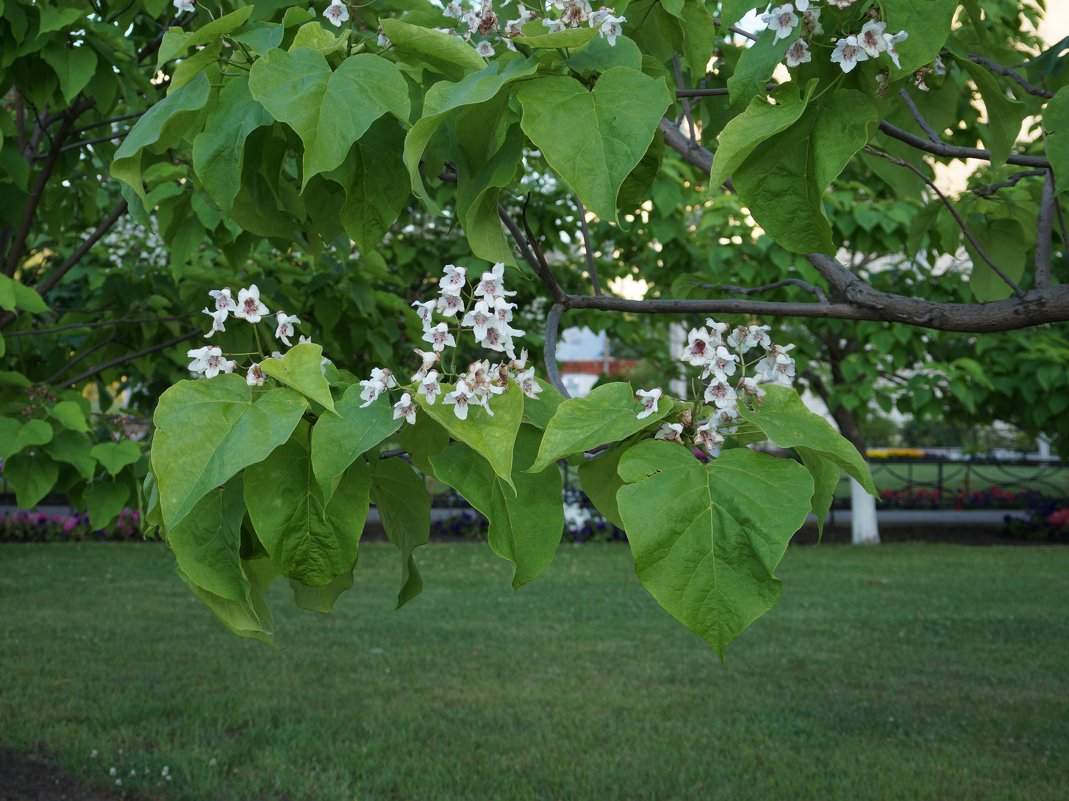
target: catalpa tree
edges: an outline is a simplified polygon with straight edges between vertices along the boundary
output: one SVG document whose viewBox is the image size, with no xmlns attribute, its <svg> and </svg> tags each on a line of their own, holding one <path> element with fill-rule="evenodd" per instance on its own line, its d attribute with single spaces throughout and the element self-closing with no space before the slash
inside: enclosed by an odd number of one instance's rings
<svg viewBox="0 0 1069 801">
<path fill-rule="evenodd" d="M 177 0 L 177 21 L 153 41 L 156 86 L 166 93 L 131 128 L 109 164 L 133 215 L 167 215 L 170 247 L 211 241 L 238 272 L 249 247 L 268 241 L 280 258 L 316 259 L 355 242 L 354 270 L 379 269 L 381 244 L 406 233 L 414 207 L 461 231 L 471 255 L 427 265 L 418 291 L 392 300 L 395 350 L 388 359 L 324 351 L 302 308 L 222 276 L 197 299 L 210 319 L 210 341 L 188 350 L 190 373 L 160 397 L 144 498 L 146 517 L 168 539 L 189 587 L 235 632 L 268 639 L 273 630 L 263 591 L 278 576 L 288 578 L 298 605 L 325 612 L 352 583 L 363 519 L 373 502 L 401 559 L 401 604 L 422 586 L 413 552 L 428 538 L 430 506 L 421 472 L 454 487 L 490 519 L 490 547 L 514 564 L 517 587 L 548 566 L 562 531 L 559 462 L 577 464 L 583 487 L 604 515 L 627 531 L 640 581 L 665 609 L 720 651 L 777 600 L 775 570 L 791 537 L 811 511 L 822 520 L 841 472 L 874 490 L 859 453 L 790 389 L 795 369 L 789 344 L 772 342 L 760 321 L 776 316 L 886 322 L 955 331 L 998 331 L 1069 319 L 1059 192 L 1069 179 L 1064 127 L 1069 108 L 1061 46 L 1042 52 L 1016 32 L 1042 9 L 983 0 L 840 0 L 826 4 L 639 0 L 609 8 L 568 0 L 545 4 L 332 3 L 311 9 L 275 2 L 202 4 Z M 641 300 L 610 295 L 599 278 L 589 223 L 625 233 L 657 198 L 650 190 L 663 170 L 690 170 L 686 185 L 707 204 L 729 191 L 780 249 L 803 257 L 810 272 L 789 281 L 812 301 L 672 296 L 662 284 Z M 971 258 L 973 303 L 930 300 L 881 290 L 841 262 L 825 202 L 846 170 L 922 181 L 935 217 L 949 216 Z M 682 314 L 689 335 L 680 358 L 692 371 L 687 397 L 670 397 L 666 386 L 609 383 L 585 398 L 565 398 L 553 354 L 564 314 Z M 933 180 L 936 161 L 981 161 L 1035 191 L 1036 203 L 1007 203 L 997 194 L 958 205 Z M 539 200 L 563 187 L 573 196 L 585 258 L 576 265 L 553 257 Z M 541 313 L 509 300 L 519 285 L 540 287 L 547 307 L 537 333 L 519 329 Z M 86 20 L 72 14 L 49 24 L 77 54 Z M 525 334 L 544 340 L 542 373 L 522 348 Z M 763 16 L 756 34 L 734 24 L 755 8 Z M 799 457 L 781 458 L 750 446 L 766 441 Z M 961 131 L 977 129 L 983 141 L 962 141 Z M 783 286 L 747 286 L 747 297 Z"/>
</svg>

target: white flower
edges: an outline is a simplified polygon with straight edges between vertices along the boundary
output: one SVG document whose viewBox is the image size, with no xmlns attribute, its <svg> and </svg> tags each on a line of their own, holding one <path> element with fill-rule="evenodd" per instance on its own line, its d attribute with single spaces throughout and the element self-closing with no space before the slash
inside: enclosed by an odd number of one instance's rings
<svg viewBox="0 0 1069 801">
<path fill-rule="evenodd" d="M 434 370 L 430 370 L 425 376 L 421 378 L 419 384 L 416 389 L 416 393 L 424 395 L 428 405 L 433 405 L 437 397 L 442 394 L 442 390 L 438 381 L 438 373 Z"/>
<path fill-rule="evenodd" d="M 723 345 L 724 340 L 724 334 L 729 330 L 729 324 L 718 322 L 711 318 L 706 318 L 705 325 L 709 332 L 709 343 L 715 346 Z"/>
<path fill-rule="evenodd" d="M 214 311 L 206 308 L 202 312 L 212 317 L 213 322 L 212 329 L 204 336 L 209 339 L 217 331 L 225 332 L 225 322 L 228 316 L 228 309 L 219 309 Z"/>
<path fill-rule="evenodd" d="M 294 336 L 295 332 L 294 323 L 301 323 L 300 319 L 292 315 L 286 315 L 282 310 L 275 313 L 277 324 L 275 335 L 281 341 L 288 346 L 293 346 L 288 337 Z"/>
<path fill-rule="evenodd" d="M 524 395 L 533 399 L 537 399 L 539 393 L 543 390 L 534 377 L 534 369 L 533 367 L 513 377 L 519 386 Z"/>
<path fill-rule="evenodd" d="M 438 302 L 433 300 L 424 302 L 418 301 L 414 301 L 411 305 L 415 308 L 417 315 L 423 323 L 425 331 L 429 327 L 432 321 L 433 314 Z"/>
<path fill-rule="evenodd" d="M 713 375 L 719 380 L 726 381 L 727 377 L 735 374 L 739 357 L 731 353 L 724 346 L 719 346 L 714 353 L 711 353 L 709 360 L 706 364 L 702 374 L 703 379 Z"/>
<path fill-rule="evenodd" d="M 462 299 L 457 295 L 444 293 L 439 296 L 435 309 L 441 314 L 448 317 L 454 317 L 458 312 L 462 310 L 464 305 Z"/>
<path fill-rule="evenodd" d="M 340 27 L 342 23 L 349 20 L 350 16 L 347 7 L 339 0 L 333 0 L 323 12 L 323 16 L 336 27 Z"/>
<path fill-rule="evenodd" d="M 786 63 L 789 68 L 795 68 L 804 63 L 809 63 L 812 59 L 811 53 L 807 44 L 802 38 L 797 38 L 790 46 L 786 52 Z"/>
<path fill-rule="evenodd" d="M 422 365 L 412 377 L 411 381 L 418 381 L 427 376 L 430 369 L 440 358 L 440 354 L 435 351 L 426 352 L 419 349 L 414 349 L 414 352 L 422 358 Z"/>
<path fill-rule="evenodd" d="M 556 33 L 564 30 L 565 28 L 564 24 L 558 20 L 548 18 L 544 18 L 541 23 L 548 29 L 546 33 Z"/>
<path fill-rule="evenodd" d="M 722 409 L 718 409 L 711 420 L 709 422 L 714 424 L 728 434 L 732 434 L 737 431 L 737 427 L 736 423 L 739 417 L 738 407 L 730 406 Z"/>
<path fill-rule="evenodd" d="M 761 399 L 765 397 L 765 393 L 754 378 L 750 377 L 745 377 L 739 380 L 738 387 L 747 395 Z"/>
<path fill-rule="evenodd" d="M 799 19 L 794 12 L 793 4 L 788 3 L 772 9 L 767 13 L 761 16 L 760 20 L 766 24 L 767 29 L 774 31 L 776 35 L 773 41 L 777 42 L 781 39 L 789 37 L 794 29 L 799 23 Z"/>
<path fill-rule="evenodd" d="M 365 401 L 360 408 L 365 408 L 376 400 L 386 391 L 386 387 L 384 383 L 380 381 L 372 379 L 373 380 L 362 380 L 358 383 L 364 388 L 360 394 L 360 398 Z"/>
<path fill-rule="evenodd" d="M 705 364 L 708 360 L 715 347 L 710 341 L 710 333 L 704 328 L 692 328 L 688 334 L 688 340 L 680 357 L 681 360 L 693 366 L 700 366 Z"/>
<path fill-rule="evenodd" d="M 382 27 L 379 25 L 377 32 L 377 45 L 383 48 L 387 48 L 391 46 L 391 41 L 386 35 Z"/>
<path fill-rule="evenodd" d="M 487 301 L 483 299 L 475 303 L 473 309 L 466 313 L 462 321 L 462 326 L 471 328 L 477 341 L 485 340 L 489 328 L 498 328 L 498 320 L 496 311 L 491 310 Z"/>
<path fill-rule="evenodd" d="M 254 284 L 248 288 L 239 290 L 238 307 L 234 312 L 234 316 L 254 324 L 259 322 L 265 316 L 269 314 L 267 307 L 261 302 L 258 287 Z"/>
<path fill-rule="evenodd" d="M 430 343 L 433 350 L 440 353 L 447 347 L 455 347 L 456 343 L 452 333 L 449 332 L 449 326 L 443 322 L 432 327 L 428 327 L 422 337 L 423 341 Z"/>
<path fill-rule="evenodd" d="M 706 402 L 712 403 L 718 408 L 726 408 L 735 404 L 737 397 L 735 390 L 725 381 L 719 380 L 710 383 L 706 388 L 704 394 L 704 398 Z"/>
<path fill-rule="evenodd" d="M 820 22 L 820 17 L 821 9 L 814 7 L 805 11 L 802 17 L 802 35 L 810 38 L 824 33 L 823 27 Z"/>
<path fill-rule="evenodd" d="M 724 442 L 724 437 L 715 430 L 712 421 L 709 421 L 697 427 L 695 431 L 694 441 L 697 446 L 703 449 L 711 456 L 715 458 L 720 455 L 721 447 Z"/>
<path fill-rule="evenodd" d="M 231 311 L 236 310 L 237 306 L 231 295 L 231 291 L 228 286 L 220 290 L 210 290 L 209 295 L 214 299 L 216 309 L 220 311 Z"/>
<path fill-rule="evenodd" d="M 208 378 L 216 377 L 220 372 L 230 372 L 234 370 L 232 366 L 227 369 L 229 365 L 237 365 L 233 362 L 228 362 L 222 358 L 222 350 L 217 347 L 206 346 L 199 349 L 189 350 L 186 355 L 193 360 L 188 368 L 191 372 L 201 374 Z"/>
<path fill-rule="evenodd" d="M 392 371 L 387 368 L 373 368 L 370 380 L 379 382 L 387 388 L 396 388 L 398 385 Z"/>
<path fill-rule="evenodd" d="M 831 4 L 835 5 L 837 8 L 842 9 L 849 8 L 855 0 L 830 0 Z"/>
<path fill-rule="evenodd" d="M 771 342 L 767 332 L 771 326 L 762 326 L 752 325 L 750 326 L 737 326 L 732 332 L 727 339 L 728 344 L 740 353 L 746 353 L 752 348 L 760 345 L 766 349 L 770 346 Z"/>
<path fill-rule="evenodd" d="M 298 344 L 313 344 L 310 336 L 305 336 L 303 335 L 298 338 Z"/>
<path fill-rule="evenodd" d="M 881 53 L 885 51 L 887 46 L 883 36 L 887 25 L 883 22 L 878 22 L 870 20 L 862 28 L 860 32 L 857 36 L 858 43 L 870 58 L 877 58 Z"/>
<path fill-rule="evenodd" d="M 176 14 L 189 13 L 195 13 L 195 8 L 193 0 L 173 0 L 173 4 L 176 10 Z"/>
<path fill-rule="evenodd" d="M 808 10 L 810 0 L 794 0 L 794 4 L 797 10 L 801 12 L 804 12 Z"/>
<path fill-rule="evenodd" d="M 684 427 L 678 423 L 663 423 L 656 433 L 654 438 L 659 440 L 672 441 L 682 443 L 681 435 Z"/>
<path fill-rule="evenodd" d="M 262 386 L 265 381 L 265 376 L 259 363 L 254 363 L 248 369 L 246 377 L 246 381 L 249 386 Z"/>
<path fill-rule="evenodd" d="M 662 397 L 663 393 L 659 387 L 648 391 L 640 389 L 636 393 L 637 397 L 641 398 L 644 405 L 644 410 L 637 415 L 637 419 L 643 419 L 648 417 L 658 411 L 658 400 Z"/>
<path fill-rule="evenodd" d="M 457 418 L 463 420 L 467 419 L 468 409 L 469 404 L 474 394 L 464 381 L 459 381 L 454 391 L 445 395 L 443 399 L 443 404 L 455 405 L 454 412 Z"/>
<path fill-rule="evenodd" d="M 466 269 L 449 264 L 444 267 L 443 271 L 444 275 L 439 281 L 440 291 L 445 294 L 459 295 L 466 283 Z"/>
<path fill-rule="evenodd" d="M 491 270 L 482 274 L 480 281 L 473 294 L 491 300 L 500 297 L 511 296 L 517 294 L 513 291 L 505 291 L 503 283 L 504 267 L 504 263 L 496 263 Z"/>
<path fill-rule="evenodd" d="M 416 418 L 416 407 L 409 393 L 405 391 L 400 399 L 393 407 L 393 419 L 399 419 L 403 417 L 410 425 L 415 424 Z"/>
<path fill-rule="evenodd" d="M 513 318 L 512 310 L 517 308 L 517 304 L 508 302 L 502 297 L 494 298 L 494 305 L 493 309 L 498 321 L 506 323 L 510 322 Z"/>
<path fill-rule="evenodd" d="M 757 365 L 755 369 L 767 382 L 780 383 L 789 386 L 795 376 L 795 361 L 787 354 L 795 345 L 784 346 L 774 345 L 769 352 Z"/>
<path fill-rule="evenodd" d="M 868 60 L 868 56 L 857 40 L 856 36 L 849 36 L 838 39 L 836 47 L 831 56 L 831 62 L 839 63 L 843 72 L 849 74 L 859 62 Z"/>
<path fill-rule="evenodd" d="M 610 46 L 615 46 L 616 40 L 618 36 L 622 35 L 622 23 L 626 21 L 626 17 L 620 17 L 608 16 L 601 24 L 599 30 L 599 34 L 607 40 Z"/>
<path fill-rule="evenodd" d="M 491 43 L 486 40 L 482 40 L 476 47 L 476 51 L 478 55 L 484 58 L 492 58 L 495 52 Z"/>
<path fill-rule="evenodd" d="M 896 45 L 908 38 L 908 33 L 903 30 L 893 35 L 884 33 L 883 38 L 886 52 L 897 69 L 901 67 L 899 54 L 897 50 Z"/>
<path fill-rule="evenodd" d="M 463 9 L 459 6 L 457 2 L 449 2 L 446 6 L 442 13 L 442 15 L 448 18 L 460 19 L 464 13 Z"/>
<path fill-rule="evenodd" d="M 223 360 L 220 365 L 220 371 L 226 374 L 230 374 L 234 372 L 238 367 L 238 363 L 233 360 Z"/>
<path fill-rule="evenodd" d="M 494 413 L 489 405 L 491 395 L 484 393 L 476 393 L 473 397 L 473 399 L 476 403 L 484 408 L 488 416 L 494 416 Z"/>
</svg>

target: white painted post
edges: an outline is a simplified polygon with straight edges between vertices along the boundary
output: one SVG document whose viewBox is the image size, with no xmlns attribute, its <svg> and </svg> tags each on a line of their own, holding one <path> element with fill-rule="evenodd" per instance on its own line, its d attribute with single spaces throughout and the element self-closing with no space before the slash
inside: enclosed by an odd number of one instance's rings
<svg viewBox="0 0 1069 801">
<path fill-rule="evenodd" d="M 1050 439 L 1046 434 L 1040 434 L 1037 442 L 1038 454 L 1041 459 L 1050 459 L 1051 455 Z"/>
<path fill-rule="evenodd" d="M 687 342 L 687 332 L 685 327 L 678 323 L 672 323 L 669 329 L 669 354 L 674 360 L 681 353 Z M 675 377 L 669 383 L 669 394 L 676 398 L 687 399 L 687 383 L 680 370 Z"/>
<path fill-rule="evenodd" d="M 853 478 L 849 478 L 851 491 L 852 544 L 879 544 L 880 540 L 879 536 L 876 509 L 876 499 L 867 493 L 863 487 Z"/>
</svg>

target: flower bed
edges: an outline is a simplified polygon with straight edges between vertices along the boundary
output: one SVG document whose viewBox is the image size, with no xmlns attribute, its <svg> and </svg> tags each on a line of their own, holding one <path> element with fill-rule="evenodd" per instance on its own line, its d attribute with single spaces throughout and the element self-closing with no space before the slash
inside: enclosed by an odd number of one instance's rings
<svg viewBox="0 0 1069 801">
<path fill-rule="evenodd" d="M 973 491 L 920 488 L 903 490 L 883 490 L 880 495 L 881 509 L 899 509 L 922 510 L 951 509 L 957 510 L 972 509 L 1027 509 L 1050 499 L 1042 493 L 1032 490 L 1013 492 L 996 487 L 992 487 L 979 491 Z"/>
<path fill-rule="evenodd" d="M 49 542 L 110 541 L 144 541 L 140 529 L 140 512 L 126 508 L 121 512 L 117 521 L 107 529 L 92 529 L 87 514 L 52 514 L 41 512 L 21 510 L 0 515 L 0 542 Z"/>
</svg>

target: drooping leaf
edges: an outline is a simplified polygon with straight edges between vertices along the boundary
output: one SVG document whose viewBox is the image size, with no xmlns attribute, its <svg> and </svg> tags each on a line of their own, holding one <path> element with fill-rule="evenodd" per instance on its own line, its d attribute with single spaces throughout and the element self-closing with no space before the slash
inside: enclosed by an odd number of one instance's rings
<svg viewBox="0 0 1069 801">
<path fill-rule="evenodd" d="M 400 551 L 402 572 L 400 589 L 397 600 L 398 609 L 422 591 L 422 580 L 412 555 L 415 548 L 425 545 L 429 539 L 430 517 L 430 497 L 423 482 L 407 463 L 399 459 L 385 459 L 371 464 L 371 495 L 388 538 Z"/>
<path fill-rule="evenodd" d="M 781 586 L 774 573 L 794 532 L 802 525 L 810 509 L 813 484 L 808 472 L 797 463 L 742 448 L 731 449 L 704 466 L 686 449 L 674 443 L 649 440 L 636 444 L 620 459 L 619 472 L 626 485 L 619 490 L 617 498 L 640 581 L 664 609 L 705 640 L 720 654 L 749 624 L 769 610 L 779 597 Z"/>
<path fill-rule="evenodd" d="M 185 31 L 178 27 L 172 27 L 164 34 L 157 56 L 157 67 L 195 47 L 205 45 L 216 39 L 241 27 L 248 19 L 254 9 L 254 4 L 242 6 L 231 12 L 209 22 L 192 31 Z"/>
<path fill-rule="evenodd" d="M 557 388 L 540 378 L 534 379 L 541 388 L 536 398 L 524 397 L 524 415 L 525 419 L 540 429 L 545 430 L 560 404 L 566 400 Z"/>
<path fill-rule="evenodd" d="M 603 452 L 592 459 L 585 460 L 578 468 L 579 478 L 583 491 L 601 514 L 611 523 L 621 529 L 625 527 L 620 515 L 616 492 L 625 484 L 618 473 L 619 462 L 629 446 L 624 442 Z"/>
<path fill-rule="evenodd" d="M 311 460 L 313 471 L 325 499 L 329 501 L 340 477 L 359 457 L 377 446 L 400 428 L 401 420 L 393 419 L 393 410 L 387 398 L 383 397 L 366 406 L 360 397 L 361 387 L 355 384 L 348 388 L 336 405 L 336 415 L 322 415 L 312 428 L 312 441 Z"/>
<path fill-rule="evenodd" d="M 1019 101 L 1008 98 L 999 83 L 986 68 L 966 59 L 958 60 L 971 75 L 982 97 L 986 111 L 989 140 L 985 142 L 991 152 L 991 167 L 995 168 L 1004 164 L 1011 151 L 1019 133 L 1026 113 L 1026 106 Z"/>
<path fill-rule="evenodd" d="M 895 33 L 904 29 L 910 36 L 895 47 L 900 57 L 901 68 L 893 68 L 892 79 L 907 75 L 932 62 L 939 53 L 948 38 L 953 18 L 958 6 L 957 0 L 882 0 L 881 6 L 888 33 Z"/>
<path fill-rule="evenodd" d="M 50 492 L 59 476 L 59 464 L 41 452 L 22 452 L 4 460 L 2 475 L 15 490 L 17 507 L 24 509 L 32 509 Z"/>
<path fill-rule="evenodd" d="M 449 432 L 431 416 L 419 414 L 414 425 L 405 425 L 401 430 L 399 437 L 400 446 L 407 452 L 411 461 L 418 469 L 427 474 L 433 474 L 433 469 L 429 461 L 430 457 L 445 449 L 450 441 Z"/>
<path fill-rule="evenodd" d="M 558 459 L 589 450 L 603 444 L 620 441 L 652 425 L 666 417 L 674 408 L 673 402 L 665 396 L 660 399 L 657 412 L 640 420 L 637 415 L 644 410 L 644 404 L 637 399 L 629 383 L 613 382 L 596 388 L 586 397 L 569 399 L 560 404 L 548 424 L 536 459 L 530 470 L 539 472 Z"/>
<path fill-rule="evenodd" d="M 456 417 L 453 406 L 442 403 L 441 398 L 433 405 L 426 404 L 426 396 L 417 394 L 416 399 L 422 413 L 432 418 L 446 429 L 454 439 L 465 443 L 487 460 L 501 479 L 511 486 L 513 467 L 513 452 L 524 409 L 524 395 L 514 383 L 510 383 L 506 391 L 490 400 L 492 416 L 482 408 L 474 405 L 469 406 L 467 419 L 461 420 Z M 442 384 L 443 393 L 452 392 L 454 386 Z"/>
<path fill-rule="evenodd" d="M 602 74 L 591 92 L 573 77 L 545 76 L 524 83 L 517 93 L 524 110 L 521 122 L 524 132 L 541 151 L 550 165 L 571 187 L 590 210 L 604 219 L 617 221 L 617 197 L 623 182 L 644 156 L 652 141 L 661 119 L 672 99 L 664 82 L 627 67 L 613 67 Z"/>
<path fill-rule="evenodd" d="M 155 432 L 151 454 L 153 472 L 157 476 L 164 527 L 170 529 L 177 525 L 209 490 L 224 484 L 241 470 L 260 461 L 288 439 L 308 406 L 301 395 L 285 387 L 256 392 L 238 375 L 222 375 L 212 379 L 180 381 L 162 394 L 154 415 Z"/>
<path fill-rule="evenodd" d="M 466 445 L 455 443 L 430 458 L 435 476 L 455 489 L 489 520 L 488 538 L 491 549 L 514 564 L 513 589 L 518 588 L 536 577 L 551 563 L 562 536 L 564 521 L 561 499 L 562 483 L 560 470 L 553 464 L 539 473 L 527 473 L 519 469 L 533 462 L 542 435 L 535 427 L 521 426 L 517 439 L 515 453 L 516 467 L 512 476 L 515 492 L 496 476 L 488 462 Z"/>
<path fill-rule="evenodd" d="M 814 483 L 814 491 L 811 500 L 811 510 L 816 519 L 818 528 L 818 537 L 822 536 L 824 524 L 832 505 L 841 474 L 841 469 L 837 463 L 820 452 L 798 445 L 795 449 L 812 478 Z"/>
<path fill-rule="evenodd" d="M 241 568 L 249 583 L 249 593 L 245 598 L 234 600 L 217 595 L 195 583 L 180 568 L 176 571 L 199 599 L 208 606 L 220 621 L 235 634 L 273 644 L 273 618 L 263 596 L 269 584 L 276 574 L 268 559 L 260 558 L 241 561 Z"/>
<path fill-rule="evenodd" d="M 60 401 L 49 410 L 49 414 L 58 421 L 66 428 L 75 431 L 86 433 L 90 430 L 82 407 L 75 401 Z"/>
<path fill-rule="evenodd" d="M 275 118 L 288 124 L 298 135 L 304 144 L 302 190 L 313 175 L 334 170 L 344 161 L 353 143 L 359 140 L 373 123 L 387 112 L 406 122 L 410 111 L 407 84 L 394 65 L 381 57 L 363 52 L 345 59 L 333 72 L 324 56 L 309 48 L 301 47 L 291 52 L 275 50 L 255 62 L 250 72 L 249 91 Z"/>
<path fill-rule="evenodd" d="M 91 454 L 92 444 L 88 436 L 82 432 L 68 429 L 56 432 L 52 440 L 44 446 L 44 451 L 57 461 L 72 465 L 82 478 L 88 481 L 92 480 L 97 462 Z"/>
<path fill-rule="evenodd" d="M 334 401 L 322 369 L 323 352 L 321 344 L 303 343 L 290 348 L 281 359 L 266 359 L 261 362 L 261 368 L 264 374 L 299 392 L 332 412 L 336 411 Z"/>
<path fill-rule="evenodd" d="M 130 487 L 127 482 L 104 479 L 94 483 L 87 487 L 84 493 L 90 524 L 94 530 L 102 530 L 107 528 L 115 522 L 130 498 Z"/>
<path fill-rule="evenodd" d="M 93 49 L 87 46 L 69 47 L 63 42 L 56 40 L 41 52 L 43 58 L 56 73 L 64 99 L 69 103 L 86 87 L 93 76 L 97 65 L 97 56 Z"/>
<path fill-rule="evenodd" d="M 461 39 L 444 32 L 390 18 L 381 18 L 380 23 L 394 50 L 402 62 L 428 68 L 446 76 L 450 80 L 458 80 L 468 72 L 482 70 L 487 63 L 479 56 L 474 47 Z"/>
<path fill-rule="evenodd" d="M 26 448 L 47 444 L 52 440 L 54 433 L 52 427 L 43 420 L 30 420 L 23 423 L 12 417 L 0 417 L 0 460 L 6 460 Z"/>
<path fill-rule="evenodd" d="M 180 570 L 193 583 L 213 594 L 231 601 L 242 602 L 250 596 L 250 585 L 241 565 L 240 551 L 241 541 L 241 528 L 246 509 L 241 476 L 235 476 L 223 486 L 210 491 L 196 503 L 191 512 L 177 525 L 165 531 L 165 538 L 175 555 Z"/>
<path fill-rule="evenodd" d="M 340 595 L 352 587 L 354 582 L 354 571 L 349 572 L 338 576 L 327 585 L 314 587 L 306 585 L 294 579 L 290 579 L 290 584 L 295 604 L 300 608 L 324 614 L 332 613 L 334 605 Z"/>
<path fill-rule="evenodd" d="M 141 448 L 134 442 L 130 440 L 123 440 L 119 442 L 109 442 L 99 443 L 93 446 L 91 454 L 107 471 L 112 476 L 117 475 L 125 466 L 136 463 L 141 458 Z"/>
</svg>

